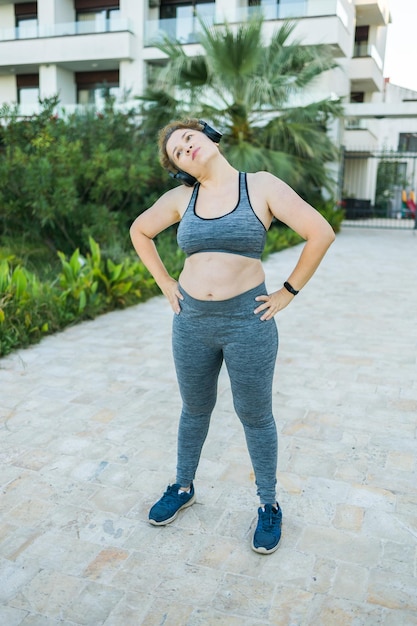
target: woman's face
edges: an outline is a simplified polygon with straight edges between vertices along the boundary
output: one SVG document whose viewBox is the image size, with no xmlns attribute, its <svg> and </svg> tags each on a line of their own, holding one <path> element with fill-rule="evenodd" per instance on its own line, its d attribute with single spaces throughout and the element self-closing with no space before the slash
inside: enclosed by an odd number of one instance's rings
<svg viewBox="0 0 417 626">
<path fill-rule="evenodd" d="M 194 129 L 178 129 L 172 133 L 166 144 L 166 151 L 169 159 L 177 169 L 193 174 L 201 170 L 208 158 L 219 152 L 218 151 L 217 145 L 202 132 Z"/>
</svg>

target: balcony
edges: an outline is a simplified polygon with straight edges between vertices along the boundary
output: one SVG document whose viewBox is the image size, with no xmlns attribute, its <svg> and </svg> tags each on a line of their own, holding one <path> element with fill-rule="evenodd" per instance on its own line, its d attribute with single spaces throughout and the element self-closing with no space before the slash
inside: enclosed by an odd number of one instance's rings
<svg viewBox="0 0 417 626">
<path fill-rule="evenodd" d="M 282 0 L 278 3 L 265 4 L 260 6 L 246 7 L 236 9 L 234 21 L 245 21 L 253 15 L 261 13 L 266 20 L 277 20 L 294 19 L 329 16 L 334 15 L 338 17 L 346 28 L 348 27 L 348 2 L 345 0 L 299 0 L 295 2 L 292 0 Z"/>
<path fill-rule="evenodd" d="M 354 51 L 353 58 L 364 58 L 368 57 L 372 58 L 375 62 L 378 68 L 382 71 L 383 67 L 383 63 L 381 57 L 378 52 L 375 46 L 367 43 L 357 42 L 354 47 Z"/>
<path fill-rule="evenodd" d="M 374 118 L 378 119 L 385 118 L 417 118 L 417 102 L 414 101 L 410 102 L 381 102 L 375 103 L 371 102 L 359 103 L 348 103 L 344 105 L 345 116 L 355 118 Z"/>
<path fill-rule="evenodd" d="M 389 11 L 388 0 L 355 0 L 356 16 L 356 24 L 359 26 L 363 25 L 382 26 L 389 24 L 391 20 Z"/>
<path fill-rule="evenodd" d="M 82 21 L 64 23 L 41 25 L 43 24 L 25 26 L 9 29 L 0 29 L 0 41 L 8 41 L 67 36 L 85 35 L 89 34 L 115 32 L 125 32 L 123 31 L 133 32 L 132 24 L 129 20 L 120 18 L 115 18 L 110 20 Z"/>
<path fill-rule="evenodd" d="M 288 2 L 282 1 L 278 4 L 267 4 L 259 6 L 234 7 L 230 6 L 226 15 L 217 13 L 214 3 L 197 5 L 197 13 L 207 25 L 220 24 L 225 22 L 234 23 L 245 22 L 253 16 L 262 14 L 266 22 L 265 33 L 267 37 L 278 26 L 277 22 L 293 18 L 298 21 L 294 37 L 302 40 L 303 45 L 320 44 L 328 44 L 334 48 L 335 56 L 351 56 L 352 46 L 350 34 L 353 28 L 354 16 L 353 5 L 347 0 L 301 0 L 297 2 Z M 198 43 L 200 28 L 199 17 L 190 15 L 189 17 L 179 17 L 175 19 L 147 20 L 145 24 L 144 45 L 150 47 L 161 41 L 164 36 L 179 40 L 183 44 Z M 149 51 L 145 56 L 153 58 Z"/>
<path fill-rule="evenodd" d="M 352 91 L 361 91 L 365 92 L 382 91 L 383 87 L 383 64 L 381 59 L 375 46 L 367 44 L 355 44 L 354 57 L 351 61 L 349 67 L 349 77 L 352 87 Z"/>
<path fill-rule="evenodd" d="M 363 150 L 371 148 L 376 149 L 378 145 L 378 138 L 374 127 L 376 123 L 372 120 L 367 120 L 356 117 L 350 117 L 345 119 L 344 145 L 347 151 L 352 151 Z"/>
<path fill-rule="evenodd" d="M 35 27 L 36 33 L 24 31 L 27 36 L 23 37 L 19 29 L 14 29 L 10 32 L 2 32 L 3 40 L 0 35 L 0 59 L 2 59 L 1 70 L 2 75 L 9 72 L 30 73 L 37 72 L 39 65 L 58 64 L 62 67 L 71 71 L 86 71 L 92 68 L 105 69 L 117 69 L 120 59 L 134 59 L 134 38 L 131 27 L 127 20 L 106 20 L 105 23 L 99 24 L 95 22 L 77 22 L 48 25 Z"/>
</svg>

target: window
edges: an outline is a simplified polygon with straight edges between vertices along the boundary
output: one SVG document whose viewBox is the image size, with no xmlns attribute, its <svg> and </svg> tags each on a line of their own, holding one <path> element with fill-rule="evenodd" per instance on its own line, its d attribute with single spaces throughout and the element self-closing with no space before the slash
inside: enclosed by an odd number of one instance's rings
<svg viewBox="0 0 417 626">
<path fill-rule="evenodd" d="M 363 103 L 364 101 L 365 93 L 363 92 L 351 92 L 350 95 L 350 102 L 353 103 Z"/>
<path fill-rule="evenodd" d="M 18 30 L 17 33 L 18 38 L 36 38 L 38 35 L 38 22 L 36 18 L 28 19 L 18 19 L 16 25 Z"/>
<path fill-rule="evenodd" d="M 75 74 L 75 78 L 77 86 L 77 103 L 85 105 L 94 105 L 98 107 L 102 107 L 108 97 L 112 97 L 116 98 L 120 95 L 119 80 L 119 70 L 111 70 L 109 71 L 85 72 L 79 72 Z"/>
<path fill-rule="evenodd" d="M 249 0 L 249 7 L 259 7 L 263 10 L 261 12 L 266 19 L 277 19 L 278 15 L 278 4 L 279 0 Z"/>
<path fill-rule="evenodd" d="M 16 75 L 16 82 L 18 98 L 18 104 L 22 105 L 33 104 L 37 104 L 39 100 L 39 74 L 28 74 L 24 75 Z"/>
<path fill-rule="evenodd" d="M 307 0 L 249 0 L 249 7 L 259 7 L 262 9 L 262 13 L 265 19 L 284 19 L 292 17 L 301 17 L 306 14 Z"/>
<path fill-rule="evenodd" d="M 76 22 L 77 20 L 77 31 L 79 34 L 95 32 L 101 32 L 110 31 L 117 28 L 117 20 L 120 16 L 120 11 L 117 9 L 112 9 L 109 10 L 81 12 L 77 13 Z"/>
<path fill-rule="evenodd" d="M 355 38 L 354 53 L 354 57 L 361 57 L 368 56 L 368 51 L 369 45 L 368 47 L 369 33 L 369 26 L 357 26 L 355 30 Z"/>
<path fill-rule="evenodd" d="M 398 150 L 401 152 L 417 152 L 417 133 L 400 133 L 399 138 L 399 145 Z"/>
<path fill-rule="evenodd" d="M 26 87 L 18 89 L 18 105 L 27 105 L 38 104 L 39 100 L 40 93 L 39 91 L 39 87 Z"/>
<path fill-rule="evenodd" d="M 185 43 L 195 41 L 195 33 L 198 29 L 197 12 L 200 17 L 209 19 L 214 17 L 215 5 L 215 1 L 199 0 L 161 0 L 160 13 L 160 19 L 166 21 L 161 26 L 168 35 Z"/>
<path fill-rule="evenodd" d="M 37 2 L 25 2 L 27 3 L 15 4 L 15 22 L 17 30 L 17 38 L 34 38 L 38 36 L 37 4 Z"/>
<path fill-rule="evenodd" d="M 214 7 L 209 7 L 197 6 L 200 5 L 214 5 L 216 0 L 161 0 L 160 13 L 160 19 L 180 18 L 185 15 L 192 15 L 198 12 L 202 14 L 209 10 L 211 15 L 214 11 Z"/>
<path fill-rule="evenodd" d="M 119 0 L 74 0 L 74 7 L 76 11 L 91 11 L 107 9 L 118 9 L 120 4 Z"/>
<path fill-rule="evenodd" d="M 103 32 L 112 30 L 115 26 L 116 22 L 120 17 L 119 0 L 75 0 L 76 18 L 78 27 L 76 32 L 80 33 Z"/>
<path fill-rule="evenodd" d="M 37 18 L 37 2 L 23 2 L 25 3 L 15 4 L 14 6 L 16 22 L 19 18 L 24 19 Z"/>
</svg>

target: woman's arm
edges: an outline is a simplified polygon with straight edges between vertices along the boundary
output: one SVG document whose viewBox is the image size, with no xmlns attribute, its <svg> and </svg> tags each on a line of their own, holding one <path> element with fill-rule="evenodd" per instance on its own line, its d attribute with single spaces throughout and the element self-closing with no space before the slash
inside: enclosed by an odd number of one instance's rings
<svg viewBox="0 0 417 626">
<path fill-rule="evenodd" d="M 151 207 L 136 218 L 130 229 L 130 234 L 133 245 L 139 257 L 144 265 L 152 275 L 162 292 L 168 299 L 174 312 L 178 314 L 180 310 L 179 301 L 182 297 L 178 289 L 178 282 L 170 276 L 160 257 L 153 240 L 155 236 L 180 220 L 180 213 L 178 208 L 184 201 L 183 188 L 179 187 L 167 192 Z"/>
<path fill-rule="evenodd" d="M 314 274 L 325 254 L 335 238 L 334 230 L 319 212 L 301 198 L 294 190 L 281 180 L 270 174 L 261 172 L 258 183 L 265 189 L 267 203 L 272 215 L 287 225 L 301 236 L 306 242 L 296 265 L 286 280 L 297 291 L 301 290 Z M 264 303 L 255 312 L 266 310 L 261 319 L 268 319 L 289 304 L 294 297 L 284 286 L 283 288 L 270 295 L 268 300 L 264 299 Z"/>
</svg>

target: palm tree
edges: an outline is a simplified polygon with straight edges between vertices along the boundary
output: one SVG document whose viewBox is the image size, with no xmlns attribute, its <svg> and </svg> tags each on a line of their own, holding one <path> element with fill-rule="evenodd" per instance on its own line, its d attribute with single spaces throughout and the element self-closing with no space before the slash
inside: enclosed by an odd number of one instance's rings
<svg viewBox="0 0 417 626">
<path fill-rule="evenodd" d="M 219 127 L 224 133 L 222 145 L 225 154 L 234 166 L 245 171 L 264 169 L 272 172 L 282 178 L 311 202 L 311 194 L 319 195 L 323 187 L 331 189 L 333 184 L 325 164 L 336 159 L 337 152 L 326 131 L 329 123 L 342 112 L 340 102 L 330 99 L 298 106 L 292 105 L 322 73 L 336 66 L 329 47 L 320 46 L 303 46 L 292 37 L 297 23 L 287 21 L 273 35 L 268 44 L 264 42 L 262 17 L 258 16 L 234 28 L 228 24 L 210 27 L 201 22 L 200 42 L 203 53 L 193 57 L 187 55 L 182 45 L 177 41 L 166 38 L 156 46 L 167 56 L 166 64 L 159 70 L 154 85 L 143 95 L 144 129 L 153 132 L 169 119 L 191 115 L 204 117 Z"/>
</svg>

